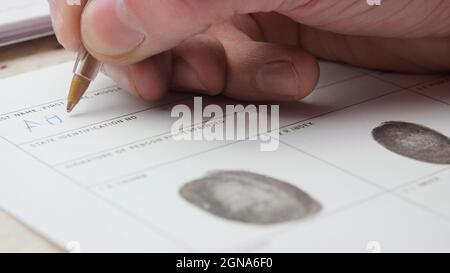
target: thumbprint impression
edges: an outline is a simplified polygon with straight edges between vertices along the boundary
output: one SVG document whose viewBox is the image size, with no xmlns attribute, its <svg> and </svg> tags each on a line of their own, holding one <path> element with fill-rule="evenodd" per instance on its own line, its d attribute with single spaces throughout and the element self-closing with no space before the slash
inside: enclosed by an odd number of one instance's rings
<svg viewBox="0 0 450 273">
<path fill-rule="evenodd" d="M 403 156 L 424 162 L 436 164 L 450 164 L 450 139 L 446 136 L 434 130 L 421 125 L 406 122 L 392 121 L 383 123 L 372 131 L 372 136 L 380 145 L 393 152 Z"/>
<path fill-rule="evenodd" d="M 302 219 L 315 214 L 321 210 L 321 205 L 305 192 L 292 185 L 274 178 L 246 171 L 219 171 L 208 174 L 204 177 L 185 184 L 180 190 L 180 195 L 189 202 L 198 207 L 214 215 L 227 219 L 246 223 L 263 225 L 274 224 Z"/>
</svg>

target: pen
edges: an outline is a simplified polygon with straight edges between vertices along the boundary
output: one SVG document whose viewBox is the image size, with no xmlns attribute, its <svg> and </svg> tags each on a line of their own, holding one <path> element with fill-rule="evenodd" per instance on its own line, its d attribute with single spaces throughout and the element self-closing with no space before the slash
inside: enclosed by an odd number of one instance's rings
<svg viewBox="0 0 450 273">
<path fill-rule="evenodd" d="M 69 93 L 67 99 L 67 112 L 71 112 L 78 103 L 88 88 L 92 80 L 94 80 L 98 73 L 102 64 L 91 55 L 83 48 L 78 54 L 77 59 L 74 66 L 73 72 L 73 76 L 71 84 Z"/>
</svg>

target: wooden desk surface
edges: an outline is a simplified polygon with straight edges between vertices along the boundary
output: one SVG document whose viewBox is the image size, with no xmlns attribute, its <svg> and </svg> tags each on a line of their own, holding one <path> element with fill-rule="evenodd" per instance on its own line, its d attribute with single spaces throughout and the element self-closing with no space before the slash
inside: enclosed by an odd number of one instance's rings
<svg viewBox="0 0 450 273">
<path fill-rule="evenodd" d="M 75 54 L 64 50 L 52 35 L 51 37 L 43 38 L 6 47 L 0 48 L 0 80 L 7 77 L 48 66 L 66 62 L 75 59 Z M 38 234 L 33 231 L 0 208 L 0 252 L 59 252 L 63 251 L 49 242 Z"/>
</svg>

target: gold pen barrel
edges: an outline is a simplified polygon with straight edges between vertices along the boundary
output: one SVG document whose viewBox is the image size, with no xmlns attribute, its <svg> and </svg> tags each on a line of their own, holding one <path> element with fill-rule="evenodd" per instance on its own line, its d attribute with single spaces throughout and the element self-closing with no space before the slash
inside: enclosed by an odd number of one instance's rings
<svg viewBox="0 0 450 273">
<path fill-rule="evenodd" d="M 74 66 L 73 73 L 74 75 L 72 80 L 70 89 L 69 94 L 67 100 L 67 112 L 71 112 L 78 103 L 89 86 L 91 81 L 93 81 L 97 75 L 100 69 L 102 64 L 94 58 L 84 49 L 79 52 L 76 62 Z"/>
<path fill-rule="evenodd" d="M 73 69 L 73 73 L 89 80 L 90 81 L 94 80 L 98 73 L 100 69 L 102 64 L 94 58 L 84 49 L 82 49 L 79 53 Z"/>
</svg>

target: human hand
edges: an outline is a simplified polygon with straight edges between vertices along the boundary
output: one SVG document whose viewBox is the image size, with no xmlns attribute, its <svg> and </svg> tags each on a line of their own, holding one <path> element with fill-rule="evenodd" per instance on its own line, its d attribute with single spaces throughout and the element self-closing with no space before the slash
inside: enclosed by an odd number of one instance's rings
<svg viewBox="0 0 450 273">
<path fill-rule="evenodd" d="M 384 0 L 380 6 L 369 6 L 365 0 L 107 0 L 81 1 L 81 6 L 70 6 L 61 0 L 50 0 L 53 22 L 58 39 L 68 50 L 78 50 L 82 44 L 96 57 L 105 63 L 104 72 L 126 90 L 147 100 L 157 100 L 170 89 L 192 91 L 213 95 L 221 93 L 236 99 L 259 101 L 282 101 L 297 100 L 309 94 L 317 82 L 319 71 L 315 57 L 376 69 L 406 72 L 423 72 L 448 71 L 450 67 L 450 1 L 436 0 Z"/>
</svg>

